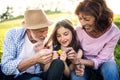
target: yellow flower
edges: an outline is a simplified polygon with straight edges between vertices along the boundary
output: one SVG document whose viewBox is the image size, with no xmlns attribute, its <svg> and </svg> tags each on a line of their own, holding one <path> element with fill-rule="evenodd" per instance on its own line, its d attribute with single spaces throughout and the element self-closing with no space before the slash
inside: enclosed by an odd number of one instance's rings
<svg viewBox="0 0 120 80">
<path fill-rule="evenodd" d="M 62 49 L 58 50 L 58 54 L 61 55 L 62 54 L 62 50 L 60 50 Z"/>
</svg>

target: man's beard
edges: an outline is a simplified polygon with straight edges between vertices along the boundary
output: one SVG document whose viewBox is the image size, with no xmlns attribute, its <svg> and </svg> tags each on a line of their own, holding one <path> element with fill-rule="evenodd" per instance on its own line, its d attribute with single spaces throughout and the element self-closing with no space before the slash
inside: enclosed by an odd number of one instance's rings
<svg viewBox="0 0 120 80">
<path fill-rule="evenodd" d="M 39 42 L 41 40 L 37 38 L 36 38 L 33 32 L 31 30 L 30 32 L 32 37 L 35 41 Z"/>
</svg>

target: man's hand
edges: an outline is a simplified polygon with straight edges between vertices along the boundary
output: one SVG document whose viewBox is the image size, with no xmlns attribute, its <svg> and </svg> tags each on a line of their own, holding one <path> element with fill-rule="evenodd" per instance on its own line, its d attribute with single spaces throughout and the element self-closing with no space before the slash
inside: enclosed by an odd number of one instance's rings
<svg viewBox="0 0 120 80">
<path fill-rule="evenodd" d="M 37 63 L 44 64 L 45 64 L 49 63 L 52 59 L 52 50 L 50 49 L 41 49 L 41 50 L 34 55 L 34 56 L 36 59 Z"/>
<path fill-rule="evenodd" d="M 42 48 L 43 50 L 44 46 L 43 43 L 37 42 L 37 43 L 34 47 L 34 51 L 37 52 L 39 52 Z"/>
</svg>

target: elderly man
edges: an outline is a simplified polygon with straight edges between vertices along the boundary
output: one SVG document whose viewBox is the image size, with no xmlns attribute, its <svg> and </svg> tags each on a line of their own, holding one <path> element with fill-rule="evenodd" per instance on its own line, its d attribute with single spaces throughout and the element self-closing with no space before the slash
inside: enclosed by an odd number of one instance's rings
<svg viewBox="0 0 120 80">
<path fill-rule="evenodd" d="M 2 62 L 1 66 L 2 72 L 6 75 L 14 75 L 14 79 L 17 80 L 44 80 L 42 79 L 49 80 L 56 80 L 60 79 L 61 76 L 64 70 L 64 65 L 62 61 L 56 60 L 52 61 L 52 63 L 50 67 L 46 72 L 42 70 L 41 65 L 46 64 L 52 60 L 52 50 L 50 49 L 46 49 L 42 47 L 39 51 L 35 51 L 36 47 L 36 45 L 41 44 L 43 44 L 47 36 L 48 30 L 48 25 L 49 27 L 52 23 L 47 17 L 45 13 L 40 9 L 41 10 L 28 10 L 25 12 L 24 19 L 25 17 L 24 27 L 20 28 L 14 28 L 7 32 L 4 42 L 4 49 L 2 58 Z"/>
</svg>

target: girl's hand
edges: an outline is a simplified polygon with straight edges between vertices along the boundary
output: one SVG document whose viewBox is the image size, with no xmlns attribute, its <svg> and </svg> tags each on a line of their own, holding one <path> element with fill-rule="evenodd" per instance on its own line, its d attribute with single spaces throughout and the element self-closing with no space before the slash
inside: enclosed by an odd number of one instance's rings
<svg viewBox="0 0 120 80">
<path fill-rule="evenodd" d="M 53 51 L 53 55 L 52 60 L 60 58 L 59 57 L 59 56 L 57 52 L 58 51 Z"/>
<path fill-rule="evenodd" d="M 62 50 L 62 54 L 60 56 L 60 61 L 61 59 L 64 63 L 66 60 L 67 56 L 64 50 L 63 52 Z"/>
<path fill-rule="evenodd" d="M 75 58 L 76 60 L 77 55 L 76 51 L 71 47 L 67 48 L 67 52 L 66 50 L 67 54 L 67 57 L 70 61 L 74 63 Z"/>
</svg>

